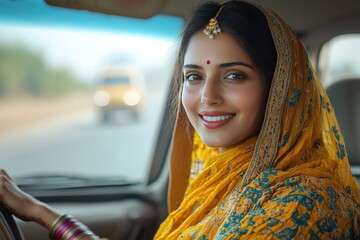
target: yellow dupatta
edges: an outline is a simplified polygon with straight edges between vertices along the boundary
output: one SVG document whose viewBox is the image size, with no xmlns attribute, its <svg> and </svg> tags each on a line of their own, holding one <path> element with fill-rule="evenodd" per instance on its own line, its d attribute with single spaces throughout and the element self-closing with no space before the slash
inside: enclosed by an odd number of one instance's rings
<svg viewBox="0 0 360 240">
<path fill-rule="evenodd" d="M 258 7 L 266 17 L 272 34 L 278 57 L 263 123 L 260 134 L 221 154 L 205 145 L 195 132 L 193 139 L 187 138 L 185 113 L 180 103 L 174 134 L 169 187 L 169 209 L 171 213 L 158 230 L 155 239 L 246 239 L 283 238 L 287 239 L 298 238 L 326 239 L 341 238 L 347 239 L 360 237 L 359 229 L 360 215 L 360 188 L 351 173 L 342 136 L 329 100 L 317 76 L 310 63 L 305 49 L 290 28 L 279 16 L 267 9 Z"/>
</svg>

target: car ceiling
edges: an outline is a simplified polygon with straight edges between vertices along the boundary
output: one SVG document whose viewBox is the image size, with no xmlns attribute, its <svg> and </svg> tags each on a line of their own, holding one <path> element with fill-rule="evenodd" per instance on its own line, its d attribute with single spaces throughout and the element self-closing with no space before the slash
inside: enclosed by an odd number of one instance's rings
<svg viewBox="0 0 360 240">
<path fill-rule="evenodd" d="M 324 24 L 337 21 L 339 18 L 344 19 L 360 18 L 360 0 L 280 0 L 249 0 L 249 2 L 257 3 L 263 6 L 268 7 L 276 12 L 281 16 L 287 20 L 287 21 L 297 33 L 305 33 L 314 29 L 319 28 Z M 186 13 L 188 9 L 190 9 L 201 1 L 187 0 L 180 1 L 174 0 L 168 0 L 163 12 L 166 14 L 175 15 L 183 17 Z M 224 1 L 216 1 L 220 3 Z"/>
<path fill-rule="evenodd" d="M 304 35 L 312 30 L 321 28 L 323 25 L 330 24 L 340 19 L 349 21 L 360 18 L 360 0 L 268 0 L 247 0 L 250 2 L 257 3 L 268 7 L 276 12 L 285 19 L 290 24 L 294 31 L 300 35 Z M 204 0 L 113 0 L 79 0 L 75 1 L 71 0 L 45 0 L 49 4 L 72 8 L 84 9 L 111 14 L 140 18 L 148 18 L 158 14 L 162 14 L 178 16 L 185 19 L 191 9 Z M 225 2 L 221 0 L 214 0 L 217 2 Z"/>
</svg>

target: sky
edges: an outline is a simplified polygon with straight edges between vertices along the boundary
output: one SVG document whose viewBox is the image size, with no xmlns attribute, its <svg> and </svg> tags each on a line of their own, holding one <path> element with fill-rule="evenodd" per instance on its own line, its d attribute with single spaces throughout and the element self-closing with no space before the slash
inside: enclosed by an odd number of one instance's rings
<svg viewBox="0 0 360 240">
<path fill-rule="evenodd" d="M 109 64 L 113 62 L 123 62 L 128 61 L 138 66 L 156 66 L 164 63 L 174 53 L 175 41 L 168 38 L 158 38 L 146 36 L 130 35 L 122 35 L 117 33 L 71 30 L 58 28 L 40 27 L 35 28 L 26 26 L 16 25 L 0 25 L 0 44 L 9 44 L 20 43 L 25 45 L 32 49 L 42 52 L 43 56 L 50 67 L 66 67 L 71 69 L 79 76 L 89 81 L 93 81 L 102 69 Z"/>
</svg>

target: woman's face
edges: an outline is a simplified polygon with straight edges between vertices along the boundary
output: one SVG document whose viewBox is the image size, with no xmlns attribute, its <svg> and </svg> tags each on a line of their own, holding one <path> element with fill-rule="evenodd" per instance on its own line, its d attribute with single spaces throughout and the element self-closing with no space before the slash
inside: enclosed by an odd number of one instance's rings
<svg viewBox="0 0 360 240">
<path fill-rule="evenodd" d="M 189 120 L 205 144 L 211 147 L 217 147 L 221 153 L 235 146 L 247 138 L 256 134 L 259 130 L 263 120 L 268 91 L 268 87 L 264 75 L 254 63 L 250 57 L 231 35 L 225 32 L 216 35 L 215 39 L 212 40 L 202 32 L 198 32 L 191 39 L 184 60 L 183 73 L 185 77 L 182 94 L 182 103 L 187 114 Z"/>
</svg>

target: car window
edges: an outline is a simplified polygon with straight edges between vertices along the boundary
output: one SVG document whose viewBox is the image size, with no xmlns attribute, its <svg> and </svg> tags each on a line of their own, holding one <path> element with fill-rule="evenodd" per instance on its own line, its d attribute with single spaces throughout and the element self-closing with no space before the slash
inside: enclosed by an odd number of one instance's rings
<svg viewBox="0 0 360 240">
<path fill-rule="evenodd" d="M 130 84 L 130 78 L 128 77 L 109 77 L 104 79 L 104 84 L 107 85 L 119 85 Z"/>
<path fill-rule="evenodd" d="M 319 65 L 319 73 L 323 82 L 326 86 L 334 82 L 347 78 L 356 77 L 360 78 L 360 34 L 348 34 L 344 35 L 338 36 L 325 43 L 320 52 Z"/>
<path fill-rule="evenodd" d="M 98 180 L 121 179 L 127 182 L 141 182 L 146 179 L 150 166 L 171 79 L 176 42 L 183 23 L 183 19 L 163 15 L 145 19 L 135 19 L 47 6 L 42 0 L 30 1 L 0 1 L 0 165 L 21 183 L 42 180 L 47 183 L 64 181 L 76 177 L 98 179 Z"/>
</svg>

